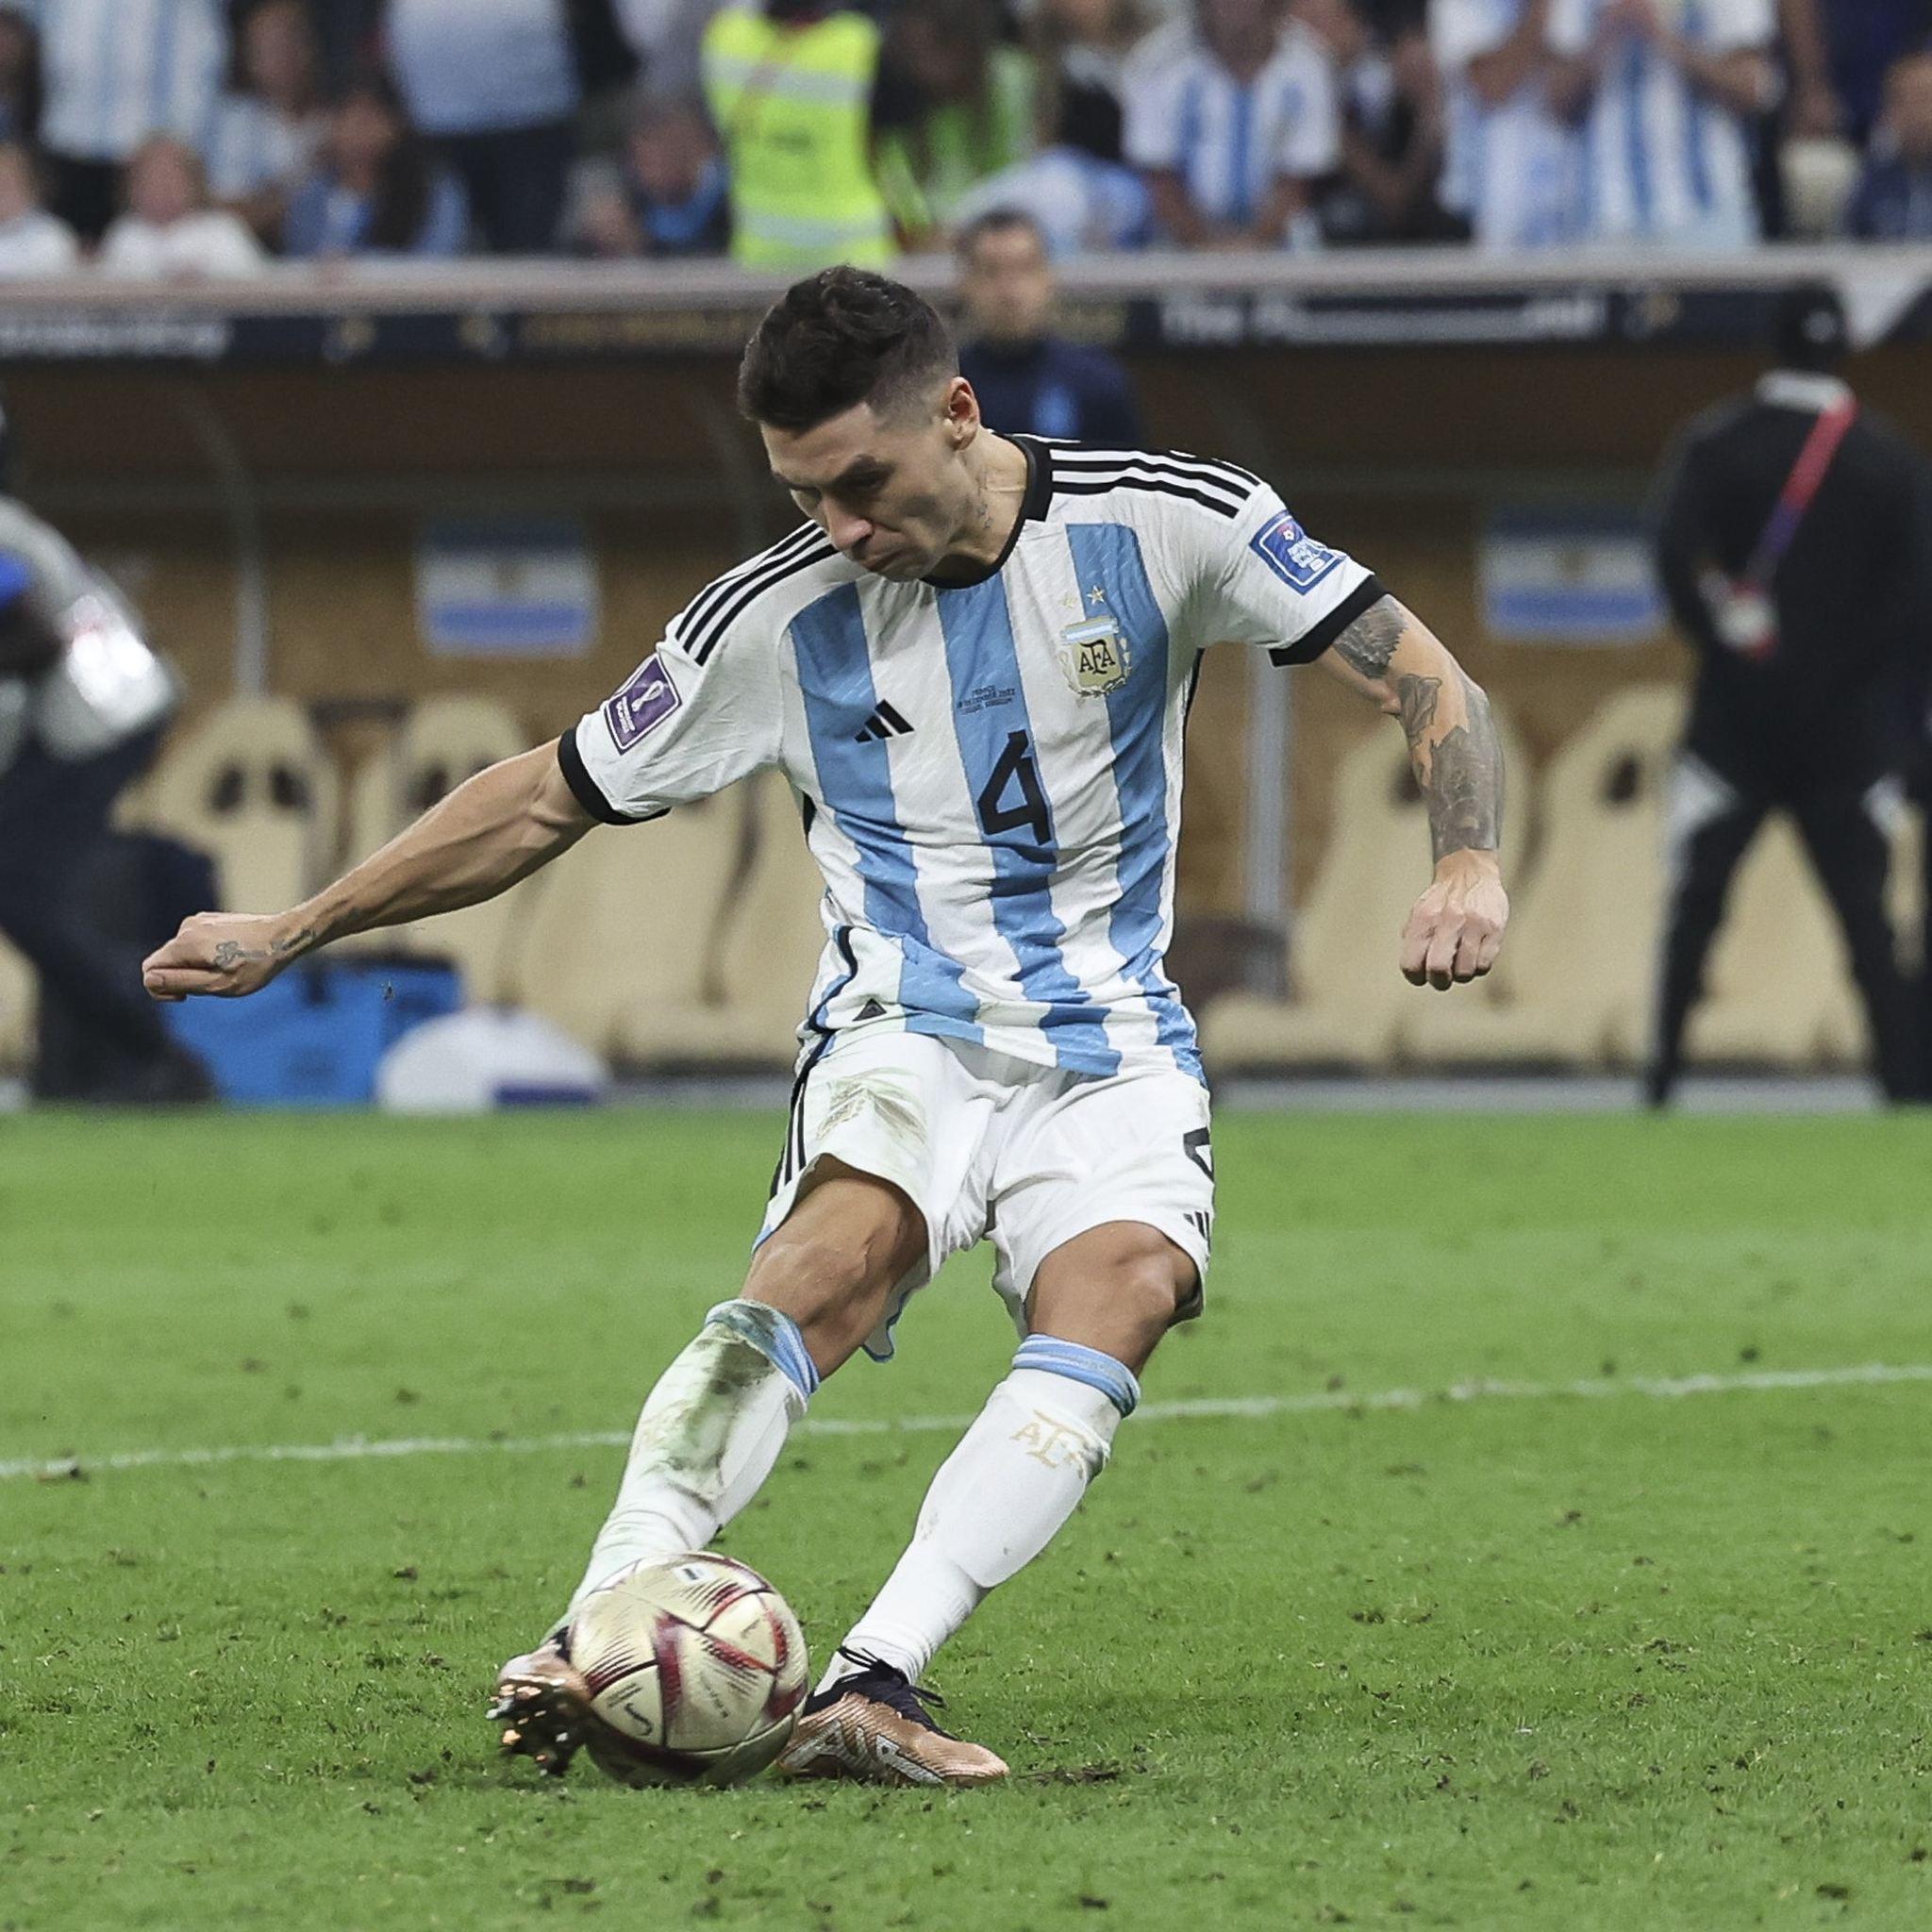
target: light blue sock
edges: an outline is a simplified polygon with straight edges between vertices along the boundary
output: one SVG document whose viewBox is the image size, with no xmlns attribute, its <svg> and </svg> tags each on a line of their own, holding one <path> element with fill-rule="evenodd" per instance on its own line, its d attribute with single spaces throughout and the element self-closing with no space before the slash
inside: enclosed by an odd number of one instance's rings
<svg viewBox="0 0 1932 1932">
<path fill-rule="evenodd" d="M 1059 1374 L 1104 1393 L 1124 1419 L 1133 1412 L 1141 1396 L 1137 1377 L 1124 1363 L 1099 1350 L 1081 1344 L 1038 1334 L 1025 1338 L 1015 1354 L 1012 1367 Z"/>
<path fill-rule="evenodd" d="M 707 1314 L 706 1325 L 722 1327 L 744 1340 L 767 1357 L 793 1384 L 803 1400 L 808 1401 L 822 1380 L 796 1323 L 774 1307 L 743 1299 L 733 1299 L 713 1307 Z"/>
</svg>

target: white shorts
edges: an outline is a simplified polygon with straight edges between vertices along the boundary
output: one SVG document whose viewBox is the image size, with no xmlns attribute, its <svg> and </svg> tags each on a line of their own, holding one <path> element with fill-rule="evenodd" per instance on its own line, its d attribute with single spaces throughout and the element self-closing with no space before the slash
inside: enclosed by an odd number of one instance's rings
<svg viewBox="0 0 1932 1932">
<path fill-rule="evenodd" d="M 898 1186 L 921 1211 L 928 1230 L 928 1254 L 902 1281 L 866 1352 L 882 1361 L 892 1354 L 891 1329 L 907 1301 L 951 1257 L 991 1236 L 997 1257 L 994 1284 L 1024 1335 L 1025 1300 L 1041 1260 L 1074 1236 L 1107 1222 L 1130 1221 L 1156 1228 L 1194 1261 L 1198 1282 L 1180 1317 L 1199 1314 L 1212 1233 L 1213 1184 L 1208 1092 L 1197 1080 L 1172 1068 L 1140 1069 L 1105 1076 L 1058 1071 L 960 1041 L 892 1029 L 844 1035 L 802 1076 L 759 1241 L 785 1221 L 817 1161 L 827 1157 Z"/>
</svg>

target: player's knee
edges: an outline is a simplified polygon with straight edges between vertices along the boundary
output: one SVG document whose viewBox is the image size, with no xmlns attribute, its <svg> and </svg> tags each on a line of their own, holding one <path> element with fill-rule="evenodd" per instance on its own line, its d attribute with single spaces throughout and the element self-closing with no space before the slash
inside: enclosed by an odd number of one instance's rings
<svg viewBox="0 0 1932 1932">
<path fill-rule="evenodd" d="M 824 1230 L 795 1230 L 781 1225 L 758 1249 L 747 1284 L 749 1298 L 777 1305 L 795 1314 L 815 1313 L 840 1307 L 862 1292 L 874 1272 L 867 1243 L 840 1238 Z"/>
<path fill-rule="evenodd" d="M 1194 1294 L 1197 1277 L 1194 1262 L 1157 1229 L 1136 1224 L 1117 1224 L 1093 1230 L 1054 1252 L 1041 1266 L 1027 1304 L 1028 1330 L 1102 1349 L 1138 1372 Z"/>
<path fill-rule="evenodd" d="M 885 1302 L 898 1282 L 924 1253 L 924 1225 L 916 1209 L 896 1191 L 881 1184 L 834 1178 L 812 1190 L 759 1248 L 744 1288 L 747 1298 L 776 1306 L 799 1324 L 822 1367 L 848 1354 L 882 1318 Z"/>
<path fill-rule="evenodd" d="M 1194 1291 L 1194 1265 L 1170 1242 L 1158 1236 L 1116 1274 L 1115 1288 L 1120 1305 L 1144 1337 L 1149 1351 L 1175 1320 Z"/>
</svg>

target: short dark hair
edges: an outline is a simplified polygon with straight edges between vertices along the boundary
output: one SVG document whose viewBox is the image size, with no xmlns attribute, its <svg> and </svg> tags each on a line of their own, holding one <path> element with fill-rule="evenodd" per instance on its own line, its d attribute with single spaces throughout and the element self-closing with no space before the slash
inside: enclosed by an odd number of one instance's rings
<svg viewBox="0 0 1932 1932">
<path fill-rule="evenodd" d="M 1836 291 L 1826 283 L 1802 283 L 1788 290 L 1777 301 L 1772 319 L 1772 347 L 1780 367 L 1824 374 L 1840 365 L 1850 349 L 1846 311 Z"/>
<path fill-rule="evenodd" d="M 738 377 L 738 401 L 743 413 L 757 423 L 791 431 L 810 428 L 865 401 L 884 414 L 921 389 L 958 372 L 958 353 L 951 335 L 936 310 L 910 288 L 869 271 L 841 265 L 793 284 L 762 318 L 744 353 Z"/>
<path fill-rule="evenodd" d="M 995 207 L 976 216 L 963 225 L 957 234 L 955 244 L 956 258 L 962 263 L 969 261 L 981 240 L 990 235 L 1018 230 L 1029 234 L 1045 253 L 1050 253 L 1044 229 L 1037 218 L 1025 209 L 1012 207 Z"/>
</svg>

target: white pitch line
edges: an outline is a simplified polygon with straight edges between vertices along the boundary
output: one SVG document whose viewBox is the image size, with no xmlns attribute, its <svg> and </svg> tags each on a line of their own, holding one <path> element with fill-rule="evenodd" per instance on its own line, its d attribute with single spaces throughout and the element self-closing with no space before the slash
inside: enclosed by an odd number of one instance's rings
<svg viewBox="0 0 1932 1932">
<path fill-rule="evenodd" d="M 1313 1412 L 1420 1408 L 1438 1404 L 1630 1397 L 1672 1400 L 1708 1395 L 1932 1382 L 1932 1364 L 1868 1364 L 1833 1368 L 1698 1374 L 1674 1378 L 1633 1376 L 1547 1384 L 1473 1380 L 1436 1389 L 1400 1388 L 1357 1393 L 1342 1389 L 1291 1394 L 1191 1399 L 1143 1404 L 1136 1414 L 1145 1422 L 1200 1419 L 1259 1419 Z M 0 1460 L 0 1479 L 46 1478 L 158 1468 L 199 1468 L 240 1462 L 333 1462 L 440 1455 L 524 1454 L 625 1446 L 630 1432 L 598 1431 L 522 1438 L 504 1436 L 384 1439 L 348 1438 L 326 1443 L 249 1445 L 143 1450 L 43 1459 Z M 975 1418 L 966 1415 L 908 1417 L 898 1420 L 807 1417 L 793 1433 L 829 1437 L 863 1437 L 960 1432 Z"/>
</svg>

